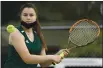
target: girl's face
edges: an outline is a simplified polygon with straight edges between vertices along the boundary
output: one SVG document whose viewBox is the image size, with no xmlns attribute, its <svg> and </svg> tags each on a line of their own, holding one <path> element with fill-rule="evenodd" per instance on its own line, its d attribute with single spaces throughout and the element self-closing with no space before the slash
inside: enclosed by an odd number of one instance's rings
<svg viewBox="0 0 103 68">
<path fill-rule="evenodd" d="M 21 13 L 21 17 L 20 15 L 22 21 L 27 22 L 25 23 L 30 23 L 35 22 L 37 17 L 36 14 L 35 10 L 33 8 L 29 8 L 27 7 L 23 9 Z"/>
</svg>

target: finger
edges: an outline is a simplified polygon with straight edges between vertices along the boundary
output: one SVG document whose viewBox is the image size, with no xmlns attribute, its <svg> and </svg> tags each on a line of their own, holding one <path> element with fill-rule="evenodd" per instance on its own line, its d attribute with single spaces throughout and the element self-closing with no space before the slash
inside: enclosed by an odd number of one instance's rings
<svg viewBox="0 0 103 68">
<path fill-rule="evenodd" d="M 68 53 L 71 52 L 67 49 L 64 50 Z"/>
<path fill-rule="evenodd" d="M 66 54 L 70 53 L 66 50 L 62 52 L 65 54 Z"/>
<path fill-rule="evenodd" d="M 58 62 L 59 64 L 62 60 L 62 59 Z"/>
<path fill-rule="evenodd" d="M 61 61 L 56 62 L 54 63 L 58 64 L 63 60 L 59 60 Z"/>
<path fill-rule="evenodd" d="M 69 54 L 67 53 L 65 51 L 64 56 L 67 56 Z"/>
<path fill-rule="evenodd" d="M 68 54 L 65 50 L 64 52 L 64 56 L 67 56 Z"/>
</svg>

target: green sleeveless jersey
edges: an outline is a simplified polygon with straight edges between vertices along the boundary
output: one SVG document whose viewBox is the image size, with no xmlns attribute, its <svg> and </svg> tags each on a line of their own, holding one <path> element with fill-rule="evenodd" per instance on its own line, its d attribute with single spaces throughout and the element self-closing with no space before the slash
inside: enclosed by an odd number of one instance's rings
<svg viewBox="0 0 103 68">
<path fill-rule="evenodd" d="M 37 68 L 37 64 L 27 64 L 22 60 L 20 56 L 12 45 L 7 46 L 9 47 L 8 50 L 8 58 L 5 63 L 4 68 Z M 30 53 L 31 54 L 40 55 L 40 54 L 42 47 L 42 43 L 39 37 L 36 32 L 37 31 L 33 31 L 34 36 L 34 40 L 35 41 L 31 42 L 25 32 L 22 28 L 21 25 L 17 27 L 17 28 L 23 36 L 24 36 L 26 45 Z M 18 41 L 19 41 L 19 40 L 18 39 Z"/>
</svg>

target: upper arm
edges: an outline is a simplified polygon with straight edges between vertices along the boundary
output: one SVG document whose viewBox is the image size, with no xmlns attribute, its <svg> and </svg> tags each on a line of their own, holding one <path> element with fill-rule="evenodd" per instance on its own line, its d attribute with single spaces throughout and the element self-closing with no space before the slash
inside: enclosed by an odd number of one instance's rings
<svg viewBox="0 0 103 68">
<path fill-rule="evenodd" d="M 11 42 L 12 46 L 13 45 L 17 52 L 20 56 L 25 63 L 28 59 L 27 59 L 30 54 L 27 48 L 24 40 L 24 36 L 20 33 L 19 32 L 19 31 L 15 32 L 14 32 L 10 34 Z"/>
</svg>

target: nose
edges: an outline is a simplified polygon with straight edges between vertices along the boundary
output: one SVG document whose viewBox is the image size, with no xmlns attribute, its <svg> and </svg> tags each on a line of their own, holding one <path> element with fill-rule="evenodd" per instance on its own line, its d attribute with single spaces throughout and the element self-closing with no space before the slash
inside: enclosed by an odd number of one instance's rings
<svg viewBox="0 0 103 68">
<path fill-rule="evenodd" d="M 30 20 L 30 16 L 28 14 L 27 19 L 28 20 Z"/>
</svg>

